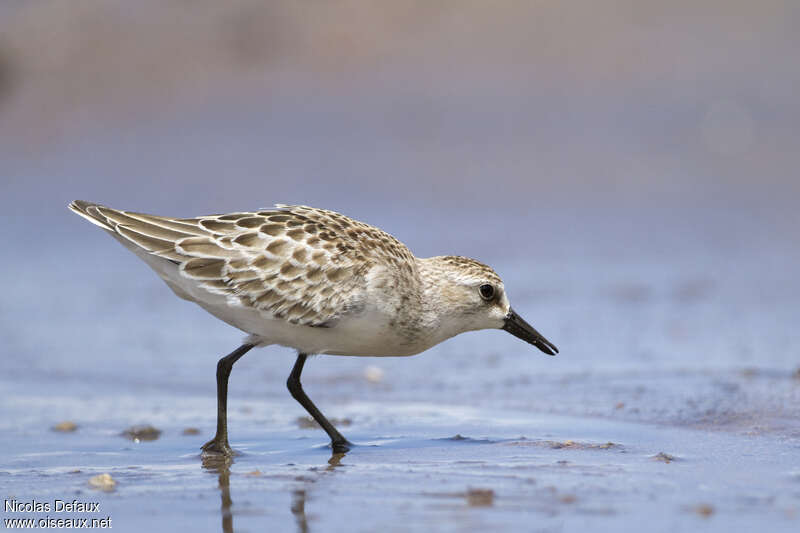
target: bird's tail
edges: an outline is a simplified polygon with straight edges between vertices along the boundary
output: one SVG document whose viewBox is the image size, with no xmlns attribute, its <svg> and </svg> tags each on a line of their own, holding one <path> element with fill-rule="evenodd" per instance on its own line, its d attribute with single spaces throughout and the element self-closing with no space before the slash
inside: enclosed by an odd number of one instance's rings
<svg viewBox="0 0 800 533">
<path fill-rule="evenodd" d="M 80 200 L 76 200 L 68 205 L 70 210 L 84 218 L 90 222 L 108 231 L 115 232 L 114 227 L 110 225 L 107 217 L 101 212 L 99 208 L 103 208 L 104 206 Z"/>
<path fill-rule="evenodd" d="M 69 204 L 69 209 L 99 227 L 109 232 L 127 247 L 137 253 L 142 252 L 175 262 L 186 260 L 186 256 L 179 253 L 176 249 L 176 243 L 186 238 L 197 237 L 207 237 L 209 232 L 199 225 L 177 219 L 117 210 L 98 204 L 77 200 Z"/>
</svg>

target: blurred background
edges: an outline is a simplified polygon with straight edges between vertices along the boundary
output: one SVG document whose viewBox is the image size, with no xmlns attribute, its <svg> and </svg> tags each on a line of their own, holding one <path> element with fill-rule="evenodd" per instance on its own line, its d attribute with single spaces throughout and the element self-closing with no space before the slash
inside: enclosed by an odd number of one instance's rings
<svg viewBox="0 0 800 533">
<path fill-rule="evenodd" d="M 16 198 L 36 189 L 39 201 L 85 194 L 143 209 L 178 209 L 190 213 L 242 208 L 243 196 L 268 205 L 275 199 L 347 206 L 354 202 L 378 213 L 403 209 L 505 212 L 569 213 L 571 220 L 587 210 L 623 211 L 737 209 L 754 226 L 793 205 L 797 196 L 798 108 L 796 94 L 800 72 L 795 56 L 800 6 L 791 1 L 729 1 L 479 2 L 459 1 L 368 3 L 350 1 L 266 2 L 235 0 L 220 6 L 218 2 L 81 0 L 73 2 L 8 0 L 0 5 L 0 94 L 4 179 Z M 32 186 L 19 175 L 24 168 L 40 185 Z M 14 216 L 31 209 L 13 201 Z"/>
<path fill-rule="evenodd" d="M 390 231 L 419 255 L 470 255 L 493 266 L 504 278 L 514 307 L 562 350 L 549 360 L 507 335 L 494 332 L 468 333 L 413 359 L 317 358 L 304 377 L 317 399 L 340 408 L 362 398 L 380 405 L 408 400 L 669 425 L 798 439 L 800 407 L 800 279 L 800 99 L 800 3 L 791 0 L 611 1 L 257 2 L 77 0 L 71 2 L 6 0 L 0 4 L 0 165 L 5 279 L 0 316 L 6 386 L 20 397 L 49 382 L 65 397 L 92 397 L 107 383 L 109 399 L 124 390 L 195 392 L 205 399 L 196 414 L 211 432 L 215 359 L 234 348 L 241 334 L 177 298 L 137 259 L 65 208 L 69 200 L 83 199 L 129 210 L 179 216 L 257 209 L 277 202 L 306 204 L 340 211 Z M 274 397 L 298 414 L 282 387 L 294 355 L 277 346 L 237 364 L 230 395 L 255 399 Z"/>
</svg>

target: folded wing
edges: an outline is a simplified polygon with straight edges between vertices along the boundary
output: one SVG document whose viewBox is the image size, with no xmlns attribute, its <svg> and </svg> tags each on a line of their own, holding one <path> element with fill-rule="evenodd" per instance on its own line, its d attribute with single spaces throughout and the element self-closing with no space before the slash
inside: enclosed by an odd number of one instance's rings
<svg viewBox="0 0 800 533">
<path fill-rule="evenodd" d="M 393 238 L 377 229 L 335 213 L 301 206 L 280 206 L 274 210 L 216 215 L 186 219 L 162 217 L 118 210 L 82 201 L 70 203 L 70 209 L 109 232 L 129 248 L 144 258 L 179 295 L 192 299 L 198 288 L 212 295 L 224 295 L 230 304 L 255 308 L 271 318 L 282 319 L 295 324 L 317 327 L 332 327 L 338 318 L 359 308 L 363 297 L 366 275 L 372 264 L 370 250 L 380 250 L 380 243 Z M 402 244 L 401 254 L 409 253 Z"/>
</svg>

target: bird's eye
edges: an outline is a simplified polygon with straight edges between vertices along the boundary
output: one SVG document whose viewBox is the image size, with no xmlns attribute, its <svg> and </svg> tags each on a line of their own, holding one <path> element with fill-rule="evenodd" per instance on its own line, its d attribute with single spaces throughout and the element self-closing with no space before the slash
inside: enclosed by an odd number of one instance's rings
<svg viewBox="0 0 800 533">
<path fill-rule="evenodd" d="M 479 292 L 482 298 L 487 301 L 493 298 L 495 294 L 495 290 L 493 286 L 489 284 L 482 284 L 479 288 Z"/>
</svg>

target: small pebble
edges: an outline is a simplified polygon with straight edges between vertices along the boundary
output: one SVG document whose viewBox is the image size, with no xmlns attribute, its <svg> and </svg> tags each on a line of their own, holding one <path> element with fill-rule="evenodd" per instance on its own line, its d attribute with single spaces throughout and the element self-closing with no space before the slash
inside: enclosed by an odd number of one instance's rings
<svg viewBox="0 0 800 533">
<path fill-rule="evenodd" d="M 62 421 L 52 427 L 52 430 L 58 432 L 72 432 L 77 431 L 78 427 L 76 423 L 72 421 Z"/>
<path fill-rule="evenodd" d="M 125 430 L 121 435 L 135 442 L 146 441 L 152 441 L 158 439 L 162 431 L 150 425 L 141 425 L 139 426 L 133 426 Z"/>
<path fill-rule="evenodd" d="M 88 481 L 89 486 L 96 489 L 107 491 L 113 491 L 116 485 L 116 482 L 109 473 L 104 473 L 102 474 L 96 475 L 90 478 Z"/>
<path fill-rule="evenodd" d="M 714 509 L 711 505 L 705 504 L 701 504 L 694 507 L 694 511 L 699 515 L 705 517 L 710 517 L 714 513 Z"/>
<path fill-rule="evenodd" d="M 655 459 L 653 460 L 661 461 L 667 463 L 671 463 L 671 462 L 676 460 L 677 459 L 673 456 L 667 453 L 663 452 L 660 452 L 651 458 Z"/>
<path fill-rule="evenodd" d="M 494 495 L 494 491 L 491 489 L 469 489 L 467 492 L 467 502 L 470 507 L 485 507 L 493 505 Z"/>
<path fill-rule="evenodd" d="M 383 379 L 385 374 L 383 370 L 379 367 L 372 365 L 368 365 L 364 370 L 364 376 L 367 381 L 374 384 L 380 383 Z"/>
<path fill-rule="evenodd" d="M 200 434 L 200 430 L 198 428 L 192 427 L 186 427 L 182 432 L 183 435 L 196 435 Z"/>
</svg>

